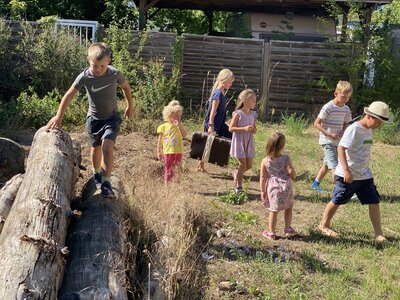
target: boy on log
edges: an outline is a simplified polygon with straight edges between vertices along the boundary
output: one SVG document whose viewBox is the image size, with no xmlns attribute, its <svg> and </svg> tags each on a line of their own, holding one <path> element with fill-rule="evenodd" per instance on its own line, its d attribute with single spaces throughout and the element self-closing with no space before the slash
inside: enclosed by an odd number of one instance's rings
<svg viewBox="0 0 400 300">
<path fill-rule="evenodd" d="M 88 134 L 91 147 L 91 158 L 93 166 L 93 178 L 98 189 L 100 187 L 102 196 L 112 196 L 113 193 L 110 179 L 113 167 L 113 154 L 115 142 L 120 129 L 120 125 L 122 121 L 117 106 L 117 97 L 116 90 L 118 84 L 123 92 L 127 105 L 124 115 L 127 119 L 131 117 L 133 110 L 131 90 L 130 86 L 119 70 L 110 65 L 111 59 L 111 49 L 104 43 L 93 43 L 89 48 L 87 57 L 89 65 L 75 80 L 72 85 L 63 97 L 56 115 L 48 122 L 47 126 L 49 129 L 60 128 L 65 111 L 72 100 L 82 87 L 85 87 L 88 94 L 89 104 L 86 121 L 86 127 Z"/>
</svg>

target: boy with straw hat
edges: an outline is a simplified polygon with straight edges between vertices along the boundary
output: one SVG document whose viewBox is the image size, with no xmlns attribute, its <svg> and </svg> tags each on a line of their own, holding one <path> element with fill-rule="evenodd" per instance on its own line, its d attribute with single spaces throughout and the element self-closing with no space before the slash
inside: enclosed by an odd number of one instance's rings
<svg viewBox="0 0 400 300">
<path fill-rule="evenodd" d="M 389 122 L 389 109 L 388 105 L 380 101 L 375 101 L 364 109 L 365 115 L 360 121 L 354 123 L 347 128 L 338 146 L 338 153 L 339 163 L 335 172 L 335 186 L 331 200 L 327 205 L 323 214 L 322 220 L 318 228 L 322 234 L 332 237 L 337 237 L 338 233 L 331 229 L 331 220 L 335 214 L 340 205 L 344 204 L 350 201 L 351 197 L 355 193 L 362 204 L 368 204 L 370 219 L 373 226 L 376 241 L 382 243 L 388 243 L 382 232 L 380 210 L 379 202 L 380 196 L 374 184 L 372 173 L 368 165 L 370 160 L 371 150 L 373 142 L 373 135 L 372 130 L 378 128 L 385 122 Z"/>
</svg>

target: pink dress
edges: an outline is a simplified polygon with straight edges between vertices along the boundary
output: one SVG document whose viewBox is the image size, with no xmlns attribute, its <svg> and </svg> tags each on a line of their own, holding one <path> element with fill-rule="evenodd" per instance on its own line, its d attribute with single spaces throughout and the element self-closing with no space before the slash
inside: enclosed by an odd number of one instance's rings
<svg viewBox="0 0 400 300">
<path fill-rule="evenodd" d="M 285 210 L 293 206 L 294 202 L 293 185 L 292 180 L 287 171 L 288 160 L 288 156 L 282 155 L 277 158 L 271 160 L 268 156 L 266 170 L 267 168 L 266 193 L 266 198 L 262 200 L 264 200 L 264 205 L 271 211 L 277 212 L 278 211 Z"/>
</svg>

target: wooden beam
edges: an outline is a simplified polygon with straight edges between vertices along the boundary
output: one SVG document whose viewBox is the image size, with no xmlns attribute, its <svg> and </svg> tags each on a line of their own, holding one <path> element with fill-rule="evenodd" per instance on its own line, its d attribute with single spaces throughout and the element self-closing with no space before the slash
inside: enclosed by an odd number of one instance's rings
<svg viewBox="0 0 400 300">
<path fill-rule="evenodd" d="M 143 30 L 146 28 L 147 18 L 147 11 L 156 4 L 160 0 L 153 0 L 150 2 L 147 1 L 149 0 L 140 0 L 139 7 L 139 30 Z"/>
</svg>

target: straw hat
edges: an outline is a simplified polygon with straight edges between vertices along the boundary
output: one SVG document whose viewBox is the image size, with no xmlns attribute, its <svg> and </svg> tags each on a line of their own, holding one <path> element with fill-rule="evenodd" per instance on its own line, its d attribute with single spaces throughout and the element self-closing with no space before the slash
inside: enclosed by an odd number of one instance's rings
<svg viewBox="0 0 400 300">
<path fill-rule="evenodd" d="M 365 107 L 364 110 L 365 113 L 374 117 L 382 121 L 387 122 L 389 121 L 389 107 L 386 103 L 379 101 L 374 101 L 376 102 L 372 102 L 369 107 Z"/>
</svg>

